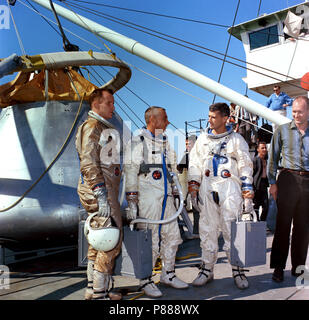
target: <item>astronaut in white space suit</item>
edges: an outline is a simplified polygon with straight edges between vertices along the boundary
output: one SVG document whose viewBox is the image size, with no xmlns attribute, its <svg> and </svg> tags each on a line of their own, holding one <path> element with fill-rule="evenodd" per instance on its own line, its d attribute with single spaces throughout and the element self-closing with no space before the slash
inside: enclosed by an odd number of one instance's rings
<svg viewBox="0 0 309 320">
<path fill-rule="evenodd" d="M 129 219 L 135 219 L 138 211 L 140 217 L 156 220 L 165 219 L 174 214 L 178 210 L 175 208 L 173 196 L 177 196 L 177 188 L 171 184 L 172 180 L 169 171 L 176 173 L 176 155 L 174 150 L 170 146 L 165 135 L 163 134 L 168 124 L 169 124 L 165 109 L 158 107 L 149 107 L 145 113 L 145 120 L 148 128 L 143 128 L 138 136 L 132 138 L 125 151 L 124 169 L 126 181 L 125 190 L 129 208 Z M 178 245 L 182 243 L 177 219 L 170 223 L 161 225 L 153 224 L 149 224 L 149 227 L 152 231 L 152 244 L 153 266 L 154 266 L 158 257 L 161 256 L 162 268 L 160 282 L 171 286 L 178 289 L 188 288 L 188 284 L 179 279 L 175 274 L 175 261 Z M 141 288 L 148 296 L 155 297 L 159 297 L 163 294 L 150 278 L 141 280 Z"/>
<path fill-rule="evenodd" d="M 227 104 L 223 103 L 217 103 L 209 106 L 209 128 L 199 136 L 190 154 L 190 159 L 188 177 L 188 188 L 192 199 L 192 203 L 200 212 L 200 218 L 199 225 L 202 254 L 199 274 L 192 284 L 196 286 L 201 286 L 213 280 L 213 272 L 214 266 L 217 260 L 218 250 L 218 239 L 221 230 L 225 242 L 223 248 L 230 263 L 231 222 L 242 214 L 244 199 L 249 199 L 245 201 L 247 207 L 244 211 L 251 211 L 253 195 L 252 180 L 253 167 L 247 144 L 243 137 L 237 133 L 233 132 L 232 127 L 226 126 L 229 115 L 229 108 Z M 232 272 L 236 286 L 240 289 L 246 289 L 249 285 L 243 268 L 232 266 Z"/>
</svg>

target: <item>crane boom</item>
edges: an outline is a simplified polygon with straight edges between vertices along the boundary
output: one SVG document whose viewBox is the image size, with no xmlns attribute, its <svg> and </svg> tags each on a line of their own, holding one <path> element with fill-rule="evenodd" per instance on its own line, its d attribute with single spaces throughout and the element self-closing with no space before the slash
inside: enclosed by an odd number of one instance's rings
<svg viewBox="0 0 309 320">
<path fill-rule="evenodd" d="M 190 82 L 242 107 L 248 111 L 279 125 L 292 121 L 291 120 L 277 113 L 233 90 L 178 62 L 144 45 L 133 39 L 127 37 L 101 25 L 89 19 L 75 13 L 54 3 L 54 7 L 57 13 L 64 18 L 85 29 L 94 33 L 98 36 L 120 47 L 125 50 L 150 62 Z M 47 9 L 52 10 L 48 0 L 31 0 Z"/>
</svg>

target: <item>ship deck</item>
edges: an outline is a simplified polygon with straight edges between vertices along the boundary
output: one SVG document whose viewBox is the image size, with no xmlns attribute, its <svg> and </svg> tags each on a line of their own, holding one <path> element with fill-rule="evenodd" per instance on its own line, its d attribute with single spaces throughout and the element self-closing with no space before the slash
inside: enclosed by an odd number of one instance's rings
<svg viewBox="0 0 309 320">
<path fill-rule="evenodd" d="M 309 300 L 309 279 L 305 279 L 302 286 L 297 286 L 296 278 L 291 275 L 290 256 L 288 259 L 285 274 L 285 280 L 281 283 L 276 283 L 271 279 L 273 270 L 269 268 L 269 261 L 273 234 L 268 232 L 267 237 L 267 264 L 249 268 L 248 276 L 250 287 L 245 290 L 240 290 L 235 287 L 231 274 L 231 270 L 221 244 L 217 263 L 214 270 L 214 281 L 202 287 L 194 287 L 190 285 L 188 289 L 177 290 L 159 283 L 158 286 L 163 293 L 162 297 L 156 300 L 274 300 Z M 83 300 L 86 283 L 86 269 L 77 266 L 77 250 L 69 252 L 58 254 L 29 261 L 9 265 L 10 271 L 10 282 L 9 289 L 0 289 L 0 300 Z M 177 254 L 176 273 L 182 280 L 191 283 L 198 273 L 197 265 L 199 264 L 201 252 L 198 239 L 185 240 L 180 246 Z M 115 290 L 123 292 L 123 300 L 153 300 L 138 291 L 138 280 L 131 277 L 115 276 Z M 159 274 L 155 274 L 155 282 L 159 281 Z M 309 265 L 309 256 L 306 264 Z"/>
</svg>

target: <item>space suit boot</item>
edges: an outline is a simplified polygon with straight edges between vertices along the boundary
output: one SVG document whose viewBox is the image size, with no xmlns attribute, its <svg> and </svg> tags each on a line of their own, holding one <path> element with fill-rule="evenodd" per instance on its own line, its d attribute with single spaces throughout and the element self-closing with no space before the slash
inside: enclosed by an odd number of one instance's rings
<svg viewBox="0 0 309 320">
<path fill-rule="evenodd" d="M 162 296 L 162 293 L 155 284 L 151 278 L 151 277 L 148 278 L 140 280 L 140 290 L 144 291 L 145 294 L 150 297 L 157 298 Z"/>
<path fill-rule="evenodd" d="M 234 280 L 234 282 L 237 287 L 238 288 L 242 290 L 246 289 L 249 287 L 249 283 L 247 278 L 244 272 L 246 271 L 250 271 L 239 267 L 233 266 L 232 269 L 233 276 Z"/>
<path fill-rule="evenodd" d="M 91 300 L 93 295 L 93 271 L 94 261 L 90 260 L 88 260 L 87 271 L 87 278 L 88 282 L 87 287 L 85 293 L 85 300 Z"/>
<path fill-rule="evenodd" d="M 111 278 L 111 275 L 95 270 L 93 272 L 93 293 L 92 300 L 110 300 L 109 295 L 109 286 Z"/>
<path fill-rule="evenodd" d="M 175 270 L 168 271 L 163 268 L 161 274 L 160 278 L 160 282 L 166 285 L 168 285 L 174 288 L 179 289 L 184 289 L 188 288 L 189 285 L 185 282 L 178 278 L 175 273 Z"/>
<path fill-rule="evenodd" d="M 199 268 L 200 270 L 197 276 L 193 282 L 192 283 L 193 286 L 202 286 L 212 281 L 214 277 L 213 270 L 209 269 L 206 268 L 204 263 L 203 262 Z"/>
</svg>

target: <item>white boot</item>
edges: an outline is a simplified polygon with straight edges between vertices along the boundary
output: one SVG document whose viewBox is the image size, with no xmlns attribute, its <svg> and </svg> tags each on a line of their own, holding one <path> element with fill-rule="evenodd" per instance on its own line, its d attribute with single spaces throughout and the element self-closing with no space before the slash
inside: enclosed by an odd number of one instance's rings
<svg viewBox="0 0 309 320">
<path fill-rule="evenodd" d="M 111 275 L 100 272 L 94 269 L 93 274 L 93 293 L 92 300 L 110 300 L 108 295 L 109 291 L 109 286 L 111 278 Z"/>
<path fill-rule="evenodd" d="M 85 293 L 85 300 L 90 300 L 92 299 L 93 291 L 93 271 L 94 261 L 92 260 L 88 260 L 87 271 L 87 278 L 88 282 L 87 287 Z"/>
<path fill-rule="evenodd" d="M 193 286 L 202 286 L 212 281 L 214 277 L 213 270 L 205 268 L 205 264 L 203 263 L 202 263 L 199 268 L 200 270 L 198 275 L 194 281 L 192 283 Z"/>
<path fill-rule="evenodd" d="M 183 289 L 188 288 L 189 285 L 185 282 L 179 279 L 175 274 L 175 270 L 168 271 L 163 268 L 161 273 L 160 280 L 161 283 L 165 284 L 177 289 Z"/>
<path fill-rule="evenodd" d="M 144 292 L 147 296 L 157 298 L 162 296 L 162 293 L 154 283 L 151 279 L 151 277 L 148 278 L 140 280 L 140 290 L 144 291 Z"/>
<path fill-rule="evenodd" d="M 237 288 L 242 289 L 240 290 L 246 289 L 249 287 L 249 283 L 247 277 L 246 277 L 244 272 L 250 270 L 246 270 L 242 268 L 234 266 L 232 266 L 232 271 L 234 279 L 234 282 L 237 287 Z"/>
</svg>

